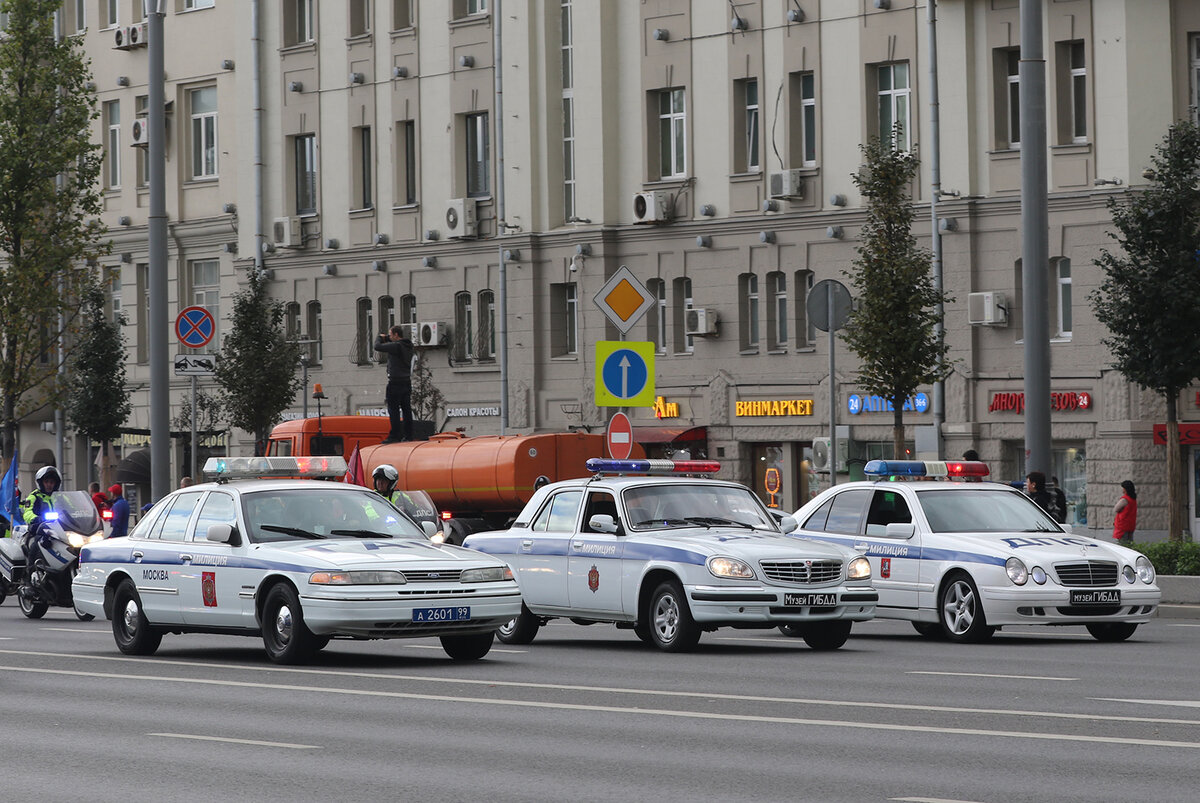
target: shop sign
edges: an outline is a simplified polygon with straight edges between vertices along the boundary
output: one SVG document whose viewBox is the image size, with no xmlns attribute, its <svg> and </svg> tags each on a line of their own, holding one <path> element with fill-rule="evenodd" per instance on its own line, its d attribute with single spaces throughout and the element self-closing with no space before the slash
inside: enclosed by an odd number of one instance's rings
<svg viewBox="0 0 1200 803">
<path fill-rule="evenodd" d="M 652 409 L 656 417 L 660 419 L 667 418 L 676 418 L 680 416 L 680 407 L 678 403 L 674 402 L 668 402 L 661 396 L 657 396 Z"/>
<path fill-rule="evenodd" d="M 893 412 L 894 408 L 892 400 L 876 395 L 869 396 L 865 395 L 851 394 L 847 401 L 849 414 L 856 415 L 863 412 Z M 903 407 L 903 411 L 922 413 L 928 412 L 930 405 L 928 395 L 924 393 L 919 393 L 908 398 Z"/>
<path fill-rule="evenodd" d="M 1200 445 L 1200 423 L 1177 423 L 1181 445 Z M 1153 425 L 1153 442 L 1158 445 L 1167 445 L 1167 425 L 1163 423 Z"/>
<path fill-rule="evenodd" d="M 150 445 L 150 435 L 146 434 L 123 433 L 118 444 L 121 446 L 142 447 Z"/>
<path fill-rule="evenodd" d="M 462 418 L 467 417 L 487 417 L 500 415 L 500 407 L 497 405 L 489 405 L 485 406 L 470 406 L 450 407 L 445 410 L 448 417 Z"/>
<path fill-rule="evenodd" d="M 362 416 L 383 417 L 388 417 L 388 412 L 386 407 L 373 407 L 371 408 L 359 408 L 355 414 Z"/>
<path fill-rule="evenodd" d="M 1089 392 L 1051 392 L 1051 411 L 1080 411 L 1092 409 L 1092 398 Z M 1024 413 L 1025 409 L 1025 394 L 1021 392 L 998 392 L 993 394 L 988 410 L 990 412 L 1005 411 Z"/>
<path fill-rule="evenodd" d="M 780 400 L 740 401 L 735 402 L 735 416 L 740 417 L 812 416 L 814 403 L 812 399 L 782 399 Z"/>
</svg>

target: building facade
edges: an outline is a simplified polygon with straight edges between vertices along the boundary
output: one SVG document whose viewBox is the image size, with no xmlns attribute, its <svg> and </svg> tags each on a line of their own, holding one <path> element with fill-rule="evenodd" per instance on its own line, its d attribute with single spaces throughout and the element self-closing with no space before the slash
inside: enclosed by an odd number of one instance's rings
<svg viewBox="0 0 1200 803">
<path fill-rule="evenodd" d="M 166 19 L 170 320 L 186 305 L 206 306 L 225 330 L 232 300 L 261 247 L 273 295 L 287 305 L 289 332 L 306 345 L 305 374 L 325 388 L 324 412 L 380 414 L 385 373 L 369 345 L 393 322 L 411 324 L 445 403 L 434 428 L 484 434 L 604 428 L 610 409 L 596 405 L 598 341 L 651 342 L 654 406 L 629 410 L 639 439 L 653 454 L 700 454 L 723 461 L 722 475 L 751 484 L 769 502 L 791 511 L 828 482 L 827 463 L 853 477 L 866 459 L 891 455 L 891 411 L 856 384 L 854 356 L 838 341 L 830 381 L 830 338 L 807 317 L 808 292 L 823 279 L 849 283 L 865 209 L 852 181 L 867 137 L 892 136 L 923 159 L 913 190 L 921 245 L 940 235 L 953 373 L 945 384 L 945 423 L 934 433 L 929 387 L 904 412 L 913 455 L 955 457 L 974 447 L 1001 481 L 1024 476 L 1018 0 L 942 0 L 937 7 L 941 226 L 931 232 L 929 28 L 925 0 L 645 0 L 636 3 L 593 0 L 347 0 L 168 0 Z M 1107 201 L 1142 186 L 1151 153 L 1172 121 L 1195 113 L 1200 82 L 1200 6 L 1185 0 L 1045 0 L 1053 464 L 1070 503 L 1070 521 L 1104 534 L 1123 478 L 1139 485 L 1142 531 L 1166 528 L 1165 446 L 1153 442 L 1164 405 L 1114 372 L 1087 295 L 1102 281 L 1094 258 L 1113 245 Z M 117 33 L 142 23 L 140 0 L 64 3 L 64 31 L 80 36 L 92 60 L 101 114 L 95 135 L 105 146 L 105 218 L 115 245 L 108 260 L 114 311 L 125 312 L 134 413 L 120 458 L 132 473 L 148 432 L 149 342 L 175 334 L 148 331 L 147 155 L 137 143 L 146 106 L 146 47 L 115 47 Z M 645 286 L 649 310 L 623 334 L 595 299 L 623 265 Z M 62 457 L 77 484 L 94 475 L 95 447 L 74 440 Z M 44 459 L 53 437 L 30 421 L 22 430 L 22 455 Z M 1198 447 L 1186 446 L 1193 531 L 1200 530 Z M 210 439 L 210 449 L 249 452 L 250 436 L 233 431 Z M 1181 417 L 1200 423 L 1199 387 L 1180 398 Z M 189 392 L 188 377 L 172 382 L 173 420 Z M 305 390 L 288 415 L 316 412 Z M 182 449 L 176 449 L 172 475 L 186 473 Z M 830 442 L 831 393 L 839 427 Z"/>
</svg>

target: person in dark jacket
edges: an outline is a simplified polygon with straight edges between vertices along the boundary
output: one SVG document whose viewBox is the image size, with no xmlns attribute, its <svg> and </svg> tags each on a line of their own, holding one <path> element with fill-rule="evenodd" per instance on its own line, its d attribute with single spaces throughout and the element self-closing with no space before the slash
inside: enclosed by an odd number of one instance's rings
<svg viewBox="0 0 1200 803">
<path fill-rule="evenodd" d="M 1026 494 L 1057 522 L 1060 518 L 1054 513 L 1057 509 L 1057 503 L 1053 495 L 1046 488 L 1046 479 L 1044 473 L 1039 471 L 1033 471 L 1026 476 L 1025 489 Z"/>
<path fill-rule="evenodd" d="M 387 334 L 381 334 L 373 349 L 387 355 L 387 369 L 388 381 L 385 393 L 385 399 L 390 421 L 390 431 L 383 443 L 413 440 L 411 397 L 412 388 L 411 371 L 413 356 L 413 345 L 403 326 L 393 325 Z"/>
<path fill-rule="evenodd" d="M 109 488 L 110 502 L 110 508 L 113 514 L 110 533 L 109 537 L 118 537 L 127 535 L 130 511 L 130 506 L 123 494 L 123 490 L 121 484 L 114 484 Z"/>
</svg>

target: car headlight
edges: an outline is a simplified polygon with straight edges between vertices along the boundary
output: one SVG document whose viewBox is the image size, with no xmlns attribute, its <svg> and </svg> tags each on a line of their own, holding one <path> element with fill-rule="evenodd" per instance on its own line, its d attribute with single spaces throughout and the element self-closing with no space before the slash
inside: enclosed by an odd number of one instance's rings
<svg viewBox="0 0 1200 803">
<path fill-rule="evenodd" d="M 1136 568 L 1138 577 L 1143 583 L 1150 584 L 1154 582 L 1155 578 L 1155 570 L 1150 560 L 1144 556 L 1139 556 L 1136 561 Z"/>
<path fill-rule="evenodd" d="M 709 559 L 707 563 L 710 573 L 718 577 L 745 579 L 751 579 L 755 576 L 751 567 L 745 562 L 736 558 L 724 557 L 714 557 Z"/>
<path fill-rule="evenodd" d="M 1122 570 L 1122 577 L 1126 583 L 1132 583 L 1135 581 L 1137 574 L 1132 566 L 1129 565 L 1125 565 Z"/>
<path fill-rule="evenodd" d="M 847 567 L 847 580 L 861 580 L 870 579 L 871 575 L 871 569 L 869 560 L 864 557 L 860 556 L 851 560 Z"/>
<path fill-rule="evenodd" d="M 459 582 L 466 583 L 489 582 L 496 582 L 508 580 L 512 580 L 513 576 L 511 568 L 507 566 L 501 566 L 497 567 L 489 567 L 469 569 L 462 571 Z"/>
<path fill-rule="evenodd" d="M 406 578 L 398 571 L 341 571 L 335 572 L 327 571 L 315 572 L 310 575 L 309 580 L 310 584 L 325 585 L 379 585 L 406 584 Z"/>
<path fill-rule="evenodd" d="M 1041 585 L 1045 583 L 1047 579 L 1046 571 L 1041 566 L 1035 566 L 1030 571 L 1030 575 L 1035 583 Z"/>
<path fill-rule="evenodd" d="M 1011 582 L 1019 586 L 1025 584 L 1029 578 L 1029 574 L 1025 566 L 1021 560 L 1015 557 L 1012 557 L 1007 560 L 1005 565 L 1007 574 Z"/>
<path fill-rule="evenodd" d="M 82 547 L 88 541 L 82 534 L 69 531 L 66 533 L 69 546 L 77 549 Z"/>
</svg>

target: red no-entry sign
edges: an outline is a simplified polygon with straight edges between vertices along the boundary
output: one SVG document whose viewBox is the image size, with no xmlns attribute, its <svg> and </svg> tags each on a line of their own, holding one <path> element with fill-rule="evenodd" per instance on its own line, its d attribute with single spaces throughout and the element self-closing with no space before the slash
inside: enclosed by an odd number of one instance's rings
<svg viewBox="0 0 1200 803">
<path fill-rule="evenodd" d="M 614 459 L 628 459 L 632 451 L 633 439 L 632 426 L 630 421 L 624 413 L 618 412 L 611 417 L 606 430 L 606 442 L 610 457 Z"/>
</svg>

